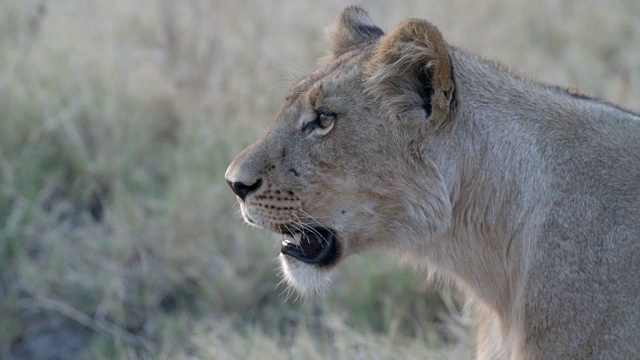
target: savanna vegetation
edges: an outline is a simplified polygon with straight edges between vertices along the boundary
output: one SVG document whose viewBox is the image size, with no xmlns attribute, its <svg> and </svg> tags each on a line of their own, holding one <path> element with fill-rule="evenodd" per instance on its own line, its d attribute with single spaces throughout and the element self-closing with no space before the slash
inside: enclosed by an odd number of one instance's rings
<svg viewBox="0 0 640 360">
<path fill-rule="evenodd" d="M 397 358 L 466 358 L 472 350 L 473 316 L 451 289 L 426 284 L 424 274 L 410 270 L 386 254 L 352 258 L 341 272 L 332 292 L 323 297 L 302 299 L 282 286 L 277 271 L 278 237 L 242 225 L 235 200 L 222 174 L 233 156 L 253 140 L 278 112 L 288 87 L 329 50 L 323 31 L 348 2 L 183 0 L 96 1 L 66 0 L 3 0 L 0 4 L 0 359 L 220 358 L 382 359 Z M 381 26 L 388 28 L 408 17 L 423 17 L 437 24 L 449 42 L 505 63 L 544 81 L 577 88 L 636 110 L 640 109 L 640 2 L 635 0 L 537 1 L 410 0 L 390 2 L 371 1 L 362 3 Z"/>
</svg>

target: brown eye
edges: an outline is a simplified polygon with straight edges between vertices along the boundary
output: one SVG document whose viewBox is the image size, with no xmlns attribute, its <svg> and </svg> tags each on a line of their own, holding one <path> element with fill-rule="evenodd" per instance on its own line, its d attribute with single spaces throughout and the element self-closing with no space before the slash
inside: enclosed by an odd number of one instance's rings
<svg viewBox="0 0 640 360">
<path fill-rule="evenodd" d="M 332 124 L 335 119 L 335 114 L 327 114 L 319 112 L 318 115 L 318 121 L 321 128 L 326 128 L 332 125 Z"/>
<path fill-rule="evenodd" d="M 312 121 L 306 124 L 302 130 L 303 131 L 311 131 L 318 130 L 322 133 L 325 134 L 333 127 L 334 121 L 337 115 L 333 113 L 324 112 L 320 110 L 316 110 L 316 118 Z"/>
</svg>

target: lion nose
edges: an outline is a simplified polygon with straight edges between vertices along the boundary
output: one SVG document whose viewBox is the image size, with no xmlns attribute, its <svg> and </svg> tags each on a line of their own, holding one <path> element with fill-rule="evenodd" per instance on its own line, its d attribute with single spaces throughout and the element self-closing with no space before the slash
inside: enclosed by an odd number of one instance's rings
<svg viewBox="0 0 640 360">
<path fill-rule="evenodd" d="M 262 184 L 262 180 L 259 179 L 250 185 L 245 184 L 239 181 L 234 182 L 227 180 L 227 182 L 235 194 L 239 197 L 244 201 L 247 195 L 252 192 L 256 191 Z"/>
</svg>

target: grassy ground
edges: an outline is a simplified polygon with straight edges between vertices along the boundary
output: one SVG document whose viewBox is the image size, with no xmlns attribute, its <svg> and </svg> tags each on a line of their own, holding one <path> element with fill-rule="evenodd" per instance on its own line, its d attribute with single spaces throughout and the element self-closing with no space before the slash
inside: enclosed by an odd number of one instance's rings
<svg viewBox="0 0 640 360">
<path fill-rule="evenodd" d="M 328 48 L 322 32 L 347 3 L 336 0 L 322 2 L 282 0 L 268 2 L 197 0 L 82 1 L 78 0 L 39 1 L 5 0 L 0 3 L 0 358 L 353 358 L 461 358 L 469 355 L 472 318 L 449 297 L 436 294 L 416 275 L 382 255 L 352 259 L 342 273 L 333 292 L 320 299 L 288 299 L 275 270 L 279 240 L 267 233 L 253 231 L 240 222 L 233 196 L 222 179 L 225 169 L 234 155 L 253 140 L 278 111 L 290 81 L 310 70 Z M 583 90 L 635 109 L 640 109 L 640 3 L 634 0 L 599 1 L 413 1 L 387 3 L 376 1 L 363 4 L 385 29 L 412 15 L 436 22 L 451 43 L 507 63 L 542 80 Z"/>
</svg>

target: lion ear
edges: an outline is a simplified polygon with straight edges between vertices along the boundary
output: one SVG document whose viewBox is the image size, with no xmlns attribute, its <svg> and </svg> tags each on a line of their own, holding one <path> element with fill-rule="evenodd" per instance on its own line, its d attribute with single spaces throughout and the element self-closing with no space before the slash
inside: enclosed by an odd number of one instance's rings
<svg viewBox="0 0 640 360">
<path fill-rule="evenodd" d="M 352 48 L 364 42 L 376 39 L 384 35 L 384 33 L 379 27 L 375 25 L 373 21 L 365 10 L 357 6 L 350 6 L 345 8 L 339 17 L 331 34 L 332 48 L 334 56 L 338 57 Z"/>
<path fill-rule="evenodd" d="M 430 128 L 437 127 L 443 123 L 449 115 L 454 92 L 453 70 L 446 44 L 439 30 L 434 25 L 427 21 L 418 19 L 412 19 L 404 22 L 381 39 L 370 65 L 370 82 L 374 82 L 373 87 L 378 97 L 394 115 L 404 118 L 426 118 Z"/>
</svg>

